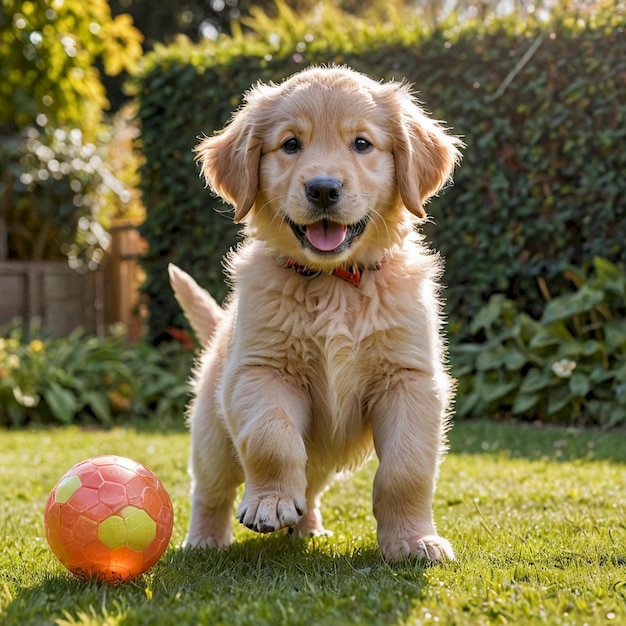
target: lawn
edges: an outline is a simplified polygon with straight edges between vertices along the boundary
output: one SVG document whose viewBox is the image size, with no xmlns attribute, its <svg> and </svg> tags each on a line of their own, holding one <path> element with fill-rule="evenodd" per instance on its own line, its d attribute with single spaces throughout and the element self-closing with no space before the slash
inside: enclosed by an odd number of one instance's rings
<svg viewBox="0 0 626 626">
<path fill-rule="evenodd" d="M 626 624 L 626 433 L 570 430 L 478 422 L 457 423 L 451 434 L 451 452 L 442 466 L 435 511 L 440 531 L 451 540 L 457 552 L 456 562 L 425 568 L 416 562 L 390 566 L 382 561 L 376 547 L 370 488 L 375 465 L 373 461 L 352 477 L 336 483 L 326 495 L 323 506 L 327 528 L 334 530 L 333 537 L 294 541 L 283 535 L 260 537 L 243 528 L 236 528 L 236 544 L 224 553 L 183 551 L 181 547 L 189 515 L 186 467 L 188 439 L 186 433 L 130 430 L 86 431 L 76 429 L 0 432 L 0 623 L 4 625 L 122 625 L 126 626 L 206 624 L 247 625 L 428 624 Z M 81 583 L 64 570 L 46 546 L 42 517 L 46 497 L 58 478 L 77 461 L 104 452 L 122 454 L 143 462 L 160 476 L 172 498 L 176 516 L 171 545 L 159 563 L 145 575 L 118 588 Z"/>
</svg>

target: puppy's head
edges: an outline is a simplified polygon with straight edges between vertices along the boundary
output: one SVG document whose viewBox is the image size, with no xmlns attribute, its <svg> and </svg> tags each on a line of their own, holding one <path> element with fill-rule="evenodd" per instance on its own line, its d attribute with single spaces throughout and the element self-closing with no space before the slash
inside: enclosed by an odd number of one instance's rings
<svg viewBox="0 0 626 626">
<path fill-rule="evenodd" d="M 312 268 L 324 270 L 343 264 L 371 265 L 376 263 L 399 240 L 407 215 L 425 219 L 424 205 L 448 180 L 459 157 L 459 142 L 421 110 L 406 85 L 398 83 L 378 83 L 352 70 L 334 67 L 308 69 L 277 85 L 258 84 L 246 94 L 243 105 L 222 132 L 204 139 L 196 149 L 204 177 L 215 192 L 235 207 L 235 222 L 246 221 L 249 233 L 264 240 L 277 256 L 289 257 Z"/>
</svg>

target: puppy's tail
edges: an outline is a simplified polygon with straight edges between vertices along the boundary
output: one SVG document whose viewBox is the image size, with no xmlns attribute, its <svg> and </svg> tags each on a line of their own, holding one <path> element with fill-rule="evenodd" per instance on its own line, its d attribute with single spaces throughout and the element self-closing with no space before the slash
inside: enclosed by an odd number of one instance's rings
<svg viewBox="0 0 626 626">
<path fill-rule="evenodd" d="M 171 262 L 168 266 L 170 282 L 177 300 L 201 344 L 205 345 L 212 335 L 216 327 L 224 315 L 224 311 L 211 296 L 208 292 L 199 286 L 192 277 Z"/>
</svg>

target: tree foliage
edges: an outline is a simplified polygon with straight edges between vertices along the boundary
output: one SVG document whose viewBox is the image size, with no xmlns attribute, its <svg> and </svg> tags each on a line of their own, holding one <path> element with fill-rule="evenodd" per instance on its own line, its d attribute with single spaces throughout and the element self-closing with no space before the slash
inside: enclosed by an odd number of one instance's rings
<svg viewBox="0 0 626 626">
<path fill-rule="evenodd" d="M 112 17 L 107 0 L 26 0 L 3 0 L 0 21 L 0 235 L 7 238 L 1 247 L 10 259 L 33 260 L 68 258 L 73 266 L 95 268 L 101 260 L 109 238 L 103 228 L 107 214 L 130 200 L 130 193 L 114 174 L 109 147 L 110 131 L 103 122 L 103 112 L 108 105 L 99 65 L 106 74 L 135 71 L 141 54 L 141 35 L 128 15 Z"/>
<path fill-rule="evenodd" d="M 106 73 L 114 75 L 124 70 L 134 71 L 141 53 L 141 33 L 133 27 L 131 18 L 127 15 L 112 17 L 107 0 L 26 0 L 3 0 L 0 20 L 0 128 L 17 130 L 36 125 L 68 126 L 81 128 L 87 137 L 92 137 L 101 119 L 102 110 L 108 106 L 106 95 L 96 63 L 102 61 Z"/>
<path fill-rule="evenodd" d="M 280 10 L 274 0 L 169 0 L 156 3 L 152 0 L 110 0 L 113 13 L 128 13 L 132 15 L 134 22 L 145 36 L 146 49 L 152 49 L 157 43 L 172 43 L 177 35 L 183 35 L 195 42 L 206 38 L 214 39 L 221 34 L 230 35 L 249 19 L 253 13 L 261 12 L 273 19 L 279 17 Z M 392 10 L 416 4 L 410 0 L 340 0 L 332 3 L 336 7 L 352 15 L 375 14 L 380 17 Z M 288 0 L 285 4 L 297 15 L 304 15 L 319 7 L 326 0 Z M 431 0 L 433 4 L 438 4 L 438 0 Z"/>
<path fill-rule="evenodd" d="M 247 23 L 252 16 L 261 12 L 272 19 L 280 19 L 281 10 L 275 0 L 165 0 L 157 3 L 152 0 L 110 0 L 113 14 L 126 13 L 132 14 L 134 22 L 145 36 L 145 49 L 149 50 L 159 43 L 172 43 L 178 35 L 183 35 L 195 42 L 206 38 L 213 39 L 221 34 L 230 35 Z M 498 15 L 514 14 L 522 18 L 529 14 L 548 15 L 556 4 L 553 0 L 535 0 L 531 3 L 527 0 L 336 0 L 331 3 L 326 0 L 287 0 L 284 4 L 298 17 L 318 14 L 325 2 L 342 11 L 347 16 L 368 17 L 381 22 L 401 12 L 411 20 L 417 17 L 422 24 L 431 27 L 447 22 L 452 18 L 461 21 L 477 18 L 484 22 Z M 568 9 L 574 12 L 591 7 L 603 0 L 567 0 Z M 253 21 L 251 30 L 257 27 Z"/>
</svg>

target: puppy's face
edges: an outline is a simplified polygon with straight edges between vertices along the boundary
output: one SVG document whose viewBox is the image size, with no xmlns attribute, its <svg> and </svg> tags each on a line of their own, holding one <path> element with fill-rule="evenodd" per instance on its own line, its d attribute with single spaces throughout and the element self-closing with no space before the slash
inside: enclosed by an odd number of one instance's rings
<svg viewBox="0 0 626 626">
<path fill-rule="evenodd" d="M 344 264 L 375 265 L 401 236 L 400 224 L 410 213 L 419 218 L 425 217 L 423 203 L 447 181 L 458 155 L 455 141 L 421 111 L 405 87 L 396 83 L 380 84 L 351 70 L 335 68 L 325 69 L 317 68 L 300 73 L 278 86 L 257 85 L 247 96 L 244 105 L 222 133 L 204 140 L 198 148 L 204 175 L 215 191 L 235 206 L 235 221 L 247 220 L 249 233 L 263 240 L 276 256 L 291 258 L 311 268 L 325 270 Z"/>
</svg>

